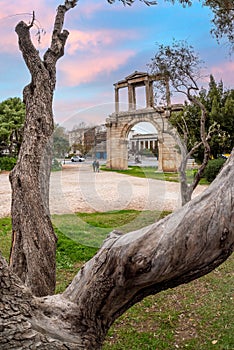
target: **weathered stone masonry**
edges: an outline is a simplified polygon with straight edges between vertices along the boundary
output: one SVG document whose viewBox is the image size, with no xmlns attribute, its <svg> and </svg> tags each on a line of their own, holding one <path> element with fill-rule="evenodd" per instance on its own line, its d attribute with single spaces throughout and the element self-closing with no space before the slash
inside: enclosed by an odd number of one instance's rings
<svg viewBox="0 0 234 350">
<path fill-rule="evenodd" d="M 146 73 L 137 71 L 115 84 L 115 112 L 106 119 L 107 135 L 107 167 L 111 169 L 128 169 L 128 161 L 127 138 L 129 133 L 133 126 L 141 122 L 149 122 L 158 130 L 158 140 L 159 158 L 158 171 L 171 172 L 177 171 L 180 160 L 180 156 L 174 138 L 170 135 L 169 131 L 172 128 L 169 122 L 169 118 L 171 111 L 180 110 L 182 105 L 171 105 L 170 101 L 169 86 L 168 82 L 166 81 L 167 106 L 159 107 L 154 107 L 153 86 L 153 82 L 163 78 L 159 75 L 153 77 Z M 136 109 L 136 88 L 140 86 L 145 86 L 146 102 L 146 108 L 140 109 Z M 123 112 L 119 111 L 119 89 L 128 87 L 128 112 Z"/>
</svg>

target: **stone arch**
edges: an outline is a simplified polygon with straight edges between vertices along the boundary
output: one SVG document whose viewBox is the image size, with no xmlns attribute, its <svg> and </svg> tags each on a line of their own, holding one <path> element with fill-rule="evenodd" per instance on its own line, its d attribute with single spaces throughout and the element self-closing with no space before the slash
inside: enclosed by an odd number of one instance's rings
<svg viewBox="0 0 234 350">
<path fill-rule="evenodd" d="M 149 122 L 157 129 L 158 133 L 159 163 L 158 167 L 159 171 L 165 171 L 172 172 L 177 171 L 180 160 L 180 156 L 177 149 L 175 141 L 171 135 L 171 125 L 169 121 L 170 111 L 173 110 L 181 110 L 182 106 L 169 104 L 163 107 L 154 107 L 152 103 L 153 96 L 152 83 L 156 78 L 148 75 L 147 73 L 135 72 L 120 82 L 115 84 L 116 98 L 116 111 L 106 119 L 107 135 L 107 167 L 111 169 L 118 169 L 120 170 L 128 168 L 128 162 L 127 137 L 130 129 L 139 122 Z M 136 109 L 135 88 L 142 85 L 146 85 L 146 101 L 148 101 L 145 109 Z M 129 110 L 126 112 L 119 111 L 119 100 L 118 91 L 120 88 L 128 86 L 129 91 Z M 168 98 L 168 103 L 170 102 Z"/>
<path fill-rule="evenodd" d="M 137 124 L 143 122 L 147 122 L 153 125 L 158 132 L 158 137 L 160 141 L 158 142 L 163 142 L 163 134 L 160 126 L 158 122 L 153 119 L 147 116 L 141 120 L 136 119 L 134 118 L 124 125 L 121 132 L 121 138 L 125 138 L 129 133 L 132 128 Z"/>
</svg>

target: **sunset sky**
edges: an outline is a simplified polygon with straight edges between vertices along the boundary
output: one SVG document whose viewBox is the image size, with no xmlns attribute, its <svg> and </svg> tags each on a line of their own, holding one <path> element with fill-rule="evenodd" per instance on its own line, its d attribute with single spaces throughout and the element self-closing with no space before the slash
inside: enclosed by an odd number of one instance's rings
<svg viewBox="0 0 234 350">
<path fill-rule="evenodd" d="M 136 71 L 147 71 L 147 65 L 154 55 L 156 48 L 156 43 L 170 44 L 174 38 L 178 40 L 185 40 L 194 47 L 204 61 L 206 77 L 201 83 L 204 87 L 209 79 L 209 74 L 213 74 L 217 81 L 222 79 L 226 88 L 233 88 L 234 62 L 228 55 L 228 49 L 224 40 L 219 46 L 210 34 L 212 13 L 206 8 L 202 8 L 198 1 L 194 1 L 194 5 L 188 9 L 159 0 L 159 5 L 149 7 L 138 1 L 131 7 L 124 7 L 118 0 L 114 5 L 110 5 L 104 0 L 80 0 L 77 6 L 67 13 L 65 27 L 70 33 L 66 47 L 65 55 L 58 63 L 57 84 L 54 101 L 54 109 L 55 121 L 69 128 L 83 121 L 88 124 L 103 123 L 110 113 L 114 112 L 114 93 L 113 84 Z M 36 47 L 43 54 L 50 42 L 50 34 L 56 9 L 63 0 L 17 0 L 13 1 L 1 0 L 0 17 L 1 39 L 0 64 L 0 102 L 10 97 L 22 97 L 23 87 L 30 82 L 30 77 L 17 45 L 17 37 L 14 31 L 15 26 L 19 20 L 30 21 L 30 14 L 34 9 L 38 26 L 46 31 L 38 45 L 36 34 L 36 30 L 32 31 L 32 37 Z"/>
</svg>

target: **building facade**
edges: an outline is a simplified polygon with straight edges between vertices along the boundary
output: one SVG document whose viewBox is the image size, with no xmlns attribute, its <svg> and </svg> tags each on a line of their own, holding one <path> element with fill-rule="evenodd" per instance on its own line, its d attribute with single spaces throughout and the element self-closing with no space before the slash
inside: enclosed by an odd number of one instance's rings
<svg viewBox="0 0 234 350">
<path fill-rule="evenodd" d="M 152 152 L 153 154 L 157 154 L 158 146 L 158 138 L 157 134 L 145 134 L 133 133 L 130 138 L 129 141 L 128 147 L 129 153 L 135 154 L 139 154 L 146 150 L 148 150 Z"/>
<path fill-rule="evenodd" d="M 94 158 L 102 159 L 106 159 L 106 127 L 104 124 L 98 126 L 83 128 L 77 128 L 69 132 L 69 144 L 71 148 L 71 153 L 80 154 Z"/>
</svg>

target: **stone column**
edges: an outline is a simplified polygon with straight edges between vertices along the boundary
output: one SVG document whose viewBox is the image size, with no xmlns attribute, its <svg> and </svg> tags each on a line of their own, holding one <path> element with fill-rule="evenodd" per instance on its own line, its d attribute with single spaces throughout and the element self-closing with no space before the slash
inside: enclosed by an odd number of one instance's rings
<svg viewBox="0 0 234 350">
<path fill-rule="evenodd" d="M 172 136 L 167 134 L 168 133 L 164 133 L 163 137 L 164 139 L 162 146 L 162 170 L 165 172 L 177 172 L 179 156 L 178 151 L 177 153 L 176 143 Z"/>
<path fill-rule="evenodd" d="M 150 106 L 150 96 L 149 85 L 149 81 L 147 81 L 149 80 L 145 81 L 145 85 L 146 97 L 146 108 L 149 108 Z"/>
<path fill-rule="evenodd" d="M 140 151 L 139 150 L 139 140 L 136 140 L 136 152 Z"/>
<path fill-rule="evenodd" d="M 163 164 L 162 160 L 163 156 L 163 152 L 162 147 L 163 149 L 163 144 L 160 142 L 158 145 L 158 170 L 159 172 L 163 172 Z"/>
<path fill-rule="evenodd" d="M 127 169 L 128 167 L 128 142 L 125 138 L 121 137 L 121 131 L 123 127 L 122 125 L 117 123 L 117 119 L 116 117 L 116 121 L 114 117 L 113 118 L 109 118 L 108 122 L 106 123 L 107 129 L 107 158 L 106 167 L 112 169 Z"/>
<path fill-rule="evenodd" d="M 109 122 L 109 118 L 107 118 L 106 126 L 107 130 L 107 138 L 106 145 L 107 157 L 106 166 L 107 168 L 111 168 L 111 123 Z"/>
<path fill-rule="evenodd" d="M 117 115 L 119 112 L 119 88 L 115 86 L 115 111 Z"/>
<path fill-rule="evenodd" d="M 151 82 L 153 81 L 149 82 L 149 105 L 150 103 L 149 107 L 154 107 L 154 99 L 153 86 L 153 82 Z"/>
<path fill-rule="evenodd" d="M 135 110 L 136 108 L 136 103 L 135 88 L 132 84 L 128 84 L 128 97 L 129 107 L 129 111 L 131 110 Z"/>
<path fill-rule="evenodd" d="M 148 108 L 153 107 L 154 103 L 153 102 L 153 83 L 148 80 L 145 81 L 146 98 L 146 108 Z"/>
<path fill-rule="evenodd" d="M 136 110 L 136 90 L 134 85 L 133 87 L 133 93 L 132 91 L 133 95 L 133 109 Z"/>
</svg>

